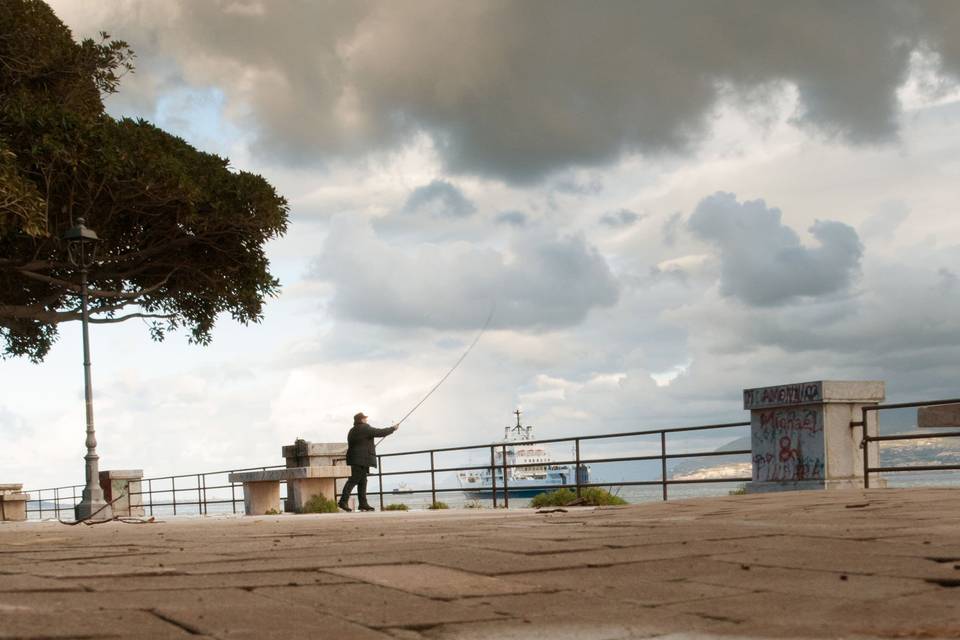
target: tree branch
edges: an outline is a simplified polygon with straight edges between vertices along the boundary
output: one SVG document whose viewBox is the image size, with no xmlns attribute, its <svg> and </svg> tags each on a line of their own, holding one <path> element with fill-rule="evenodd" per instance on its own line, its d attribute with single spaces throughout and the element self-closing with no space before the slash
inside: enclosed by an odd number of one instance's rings
<svg viewBox="0 0 960 640">
<path fill-rule="evenodd" d="M 92 289 L 87 292 L 91 297 L 122 300 L 133 300 L 139 297 L 156 291 L 166 284 L 170 278 L 178 269 L 174 268 L 161 281 L 156 284 L 141 290 L 129 292 L 117 291 L 108 291 L 96 289 Z M 53 284 L 78 294 L 82 293 L 82 289 L 80 285 L 56 278 L 20 269 L 16 270 L 25 277 L 49 284 Z"/>
<path fill-rule="evenodd" d="M 122 322 L 130 319 L 137 318 L 170 319 L 175 318 L 177 314 L 159 314 L 137 313 L 127 314 L 127 315 L 114 318 L 89 318 L 88 322 L 95 324 L 106 324 Z"/>
</svg>

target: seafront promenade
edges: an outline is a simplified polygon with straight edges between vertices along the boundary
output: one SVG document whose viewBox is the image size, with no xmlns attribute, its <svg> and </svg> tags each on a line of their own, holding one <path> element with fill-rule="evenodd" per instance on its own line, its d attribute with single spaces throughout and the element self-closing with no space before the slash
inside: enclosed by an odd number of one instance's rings
<svg viewBox="0 0 960 640">
<path fill-rule="evenodd" d="M 540 638 L 551 640 L 571 638 L 839 637 L 960 638 L 960 489 L 882 489 L 747 495 L 603 508 L 577 508 L 541 513 L 531 510 L 470 510 L 244 517 L 175 518 L 148 524 L 63 525 L 53 521 L 0 524 L 0 638 L 360 638 Z"/>
</svg>

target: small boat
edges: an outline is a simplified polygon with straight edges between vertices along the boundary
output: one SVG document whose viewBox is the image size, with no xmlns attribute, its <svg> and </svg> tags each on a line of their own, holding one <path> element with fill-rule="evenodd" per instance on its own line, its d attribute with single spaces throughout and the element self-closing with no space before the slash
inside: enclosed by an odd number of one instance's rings
<svg viewBox="0 0 960 640">
<path fill-rule="evenodd" d="M 521 411 L 515 410 L 517 425 L 505 427 L 504 443 L 510 443 L 506 448 L 508 472 L 507 477 L 507 491 L 510 498 L 527 498 L 565 486 L 573 486 L 577 483 L 573 465 L 554 464 L 551 455 L 540 445 L 531 443 L 534 439 L 531 426 L 522 426 L 520 420 Z M 456 475 L 461 489 L 469 499 L 488 499 L 493 497 L 495 477 L 497 499 L 502 499 L 504 495 L 503 456 L 505 447 L 497 447 L 494 452 L 495 474 L 488 468 L 479 470 L 461 471 Z M 581 464 L 579 470 L 580 484 L 589 483 L 589 466 Z"/>
<path fill-rule="evenodd" d="M 392 490 L 392 494 L 412 494 L 414 490 L 410 488 L 405 482 L 401 482 L 398 486 Z"/>
</svg>

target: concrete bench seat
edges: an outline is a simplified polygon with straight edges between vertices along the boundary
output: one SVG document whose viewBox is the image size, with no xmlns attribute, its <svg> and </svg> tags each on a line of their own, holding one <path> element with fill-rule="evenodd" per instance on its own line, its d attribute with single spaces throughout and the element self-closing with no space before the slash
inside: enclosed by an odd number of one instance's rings
<svg viewBox="0 0 960 640">
<path fill-rule="evenodd" d="M 26 504 L 30 499 L 30 495 L 22 492 L 22 484 L 0 484 L 0 521 L 23 521 L 27 519 L 26 514 Z"/>
<path fill-rule="evenodd" d="M 323 465 L 231 473 L 228 477 L 229 482 L 243 483 L 245 515 L 263 515 L 269 512 L 280 513 L 280 481 L 286 481 L 288 488 L 288 508 L 295 512 L 302 512 L 305 505 L 313 496 L 320 495 L 329 500 L 335 500 L 336 480 L 349 477 L 351 473 L 350 467 L 345 465 Z"/>
</svg>

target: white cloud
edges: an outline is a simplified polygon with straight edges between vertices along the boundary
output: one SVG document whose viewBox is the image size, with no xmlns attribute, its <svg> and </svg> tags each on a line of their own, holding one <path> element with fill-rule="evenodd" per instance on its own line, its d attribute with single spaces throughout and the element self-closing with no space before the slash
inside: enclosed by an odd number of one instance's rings
<svg viewBox="0 0 960 640">
<path fill-rule="evenodd" d="M 855 230 L 846 224 L 834 221 L 816 221 L 809 231 L 821 246 L 813 248 L 803 247 L 796 232 L 781 223 L 781 212 L 775 208 L 768 208 L 762 200 L 739 203 L 733 193 L 717 193 L 702 200 L 689 218 L 688 225 L 694 235 L 716 246 L 719 250 L 721 292 L 751 305 L 766 306 L 781 304 L 803 296 L 811 297 L 843 292 L 848 289 L 858 271 L 863 249 Z"/>
<path fill-rule="evenodd" d="M 330 308 L 341 317 L 371 323 L 395 326 L 446 328 L 476 327 L 486 316 L 485 311 L 496 304 L 495 327 L 540 329 L 581 323 L 592 308 L 615 305 L 620 289 L 602 255 L 581 236 L 560 237 L 529 234 L 517 237 L 508 252 L 462 242 L 417 245 L 404 252 L 379 238 L 366 223 L 344 217 L 334 219 L 326 245 L 313 270 L 315 277 L 332 282 L 336 288 Z"/>
</svg>

